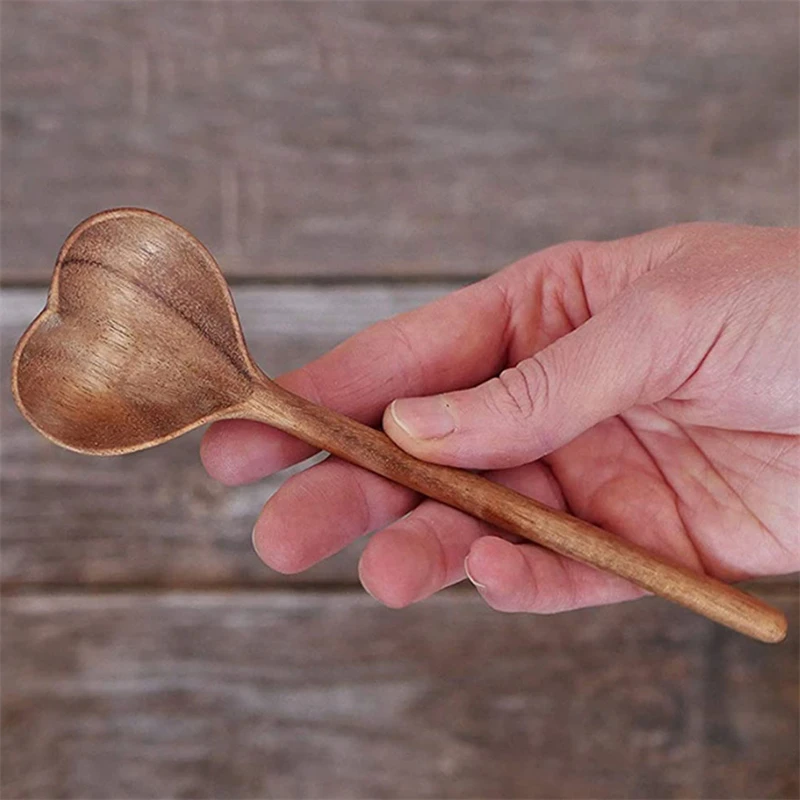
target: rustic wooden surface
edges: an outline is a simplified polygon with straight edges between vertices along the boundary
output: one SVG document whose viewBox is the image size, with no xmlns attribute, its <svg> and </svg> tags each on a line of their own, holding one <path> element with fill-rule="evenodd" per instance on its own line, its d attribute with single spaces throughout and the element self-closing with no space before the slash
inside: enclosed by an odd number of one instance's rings
<svg viewBox="0 0 800 800">
<path fill-rule="evenodd" d="M 499 616 L 464 592 L 452 592 L 400 613 L 381 608 L 367 597 L 348 593 L 210 593 L 8 596 L 3 606 L 4 778 L 8 797 L 275 798 L 667 798 L 797 797 L 797 602 L 791 595 L 773 596 L 793 618 L 793 639 L 784 648 L 761 646 L 653 599 L 557 617 Z"/>
<path fill-rule="evenodd" d="M 616 236 L 690 218 L 791 224 L 797 221 L 797 4 L 792 2 L 436 2 L 408 0 L 389 2 L 121 2 L 4 0 L 2 34 L 3 149 L 2 217 L 4 280 L 29 283 L 47 277 L 57 248 L 78 219 L 114 205 L 143 205 L 176 218 L 209 245 L 231 276 L 435 275 L 484 273 L 555 240 Z"/>
<path fill-rule="evenodd" d="M 108 205 L 145 205 L 173 216 L 207 242 L 236 286 L 235 298 L 254 357 L 272 375 L 299 365 L 371 322 L 427 301 L 534 249 L 566 238 L 606 238 L 684 219 L 721 219 L 792 225 L 798 219 L 798 6 L 792 2 L 317 2 L 2 1 L 1 18 L 0 277 L 7 287 L 0 295 L 2 621 L 0 795 L 7 800 L 190 798 L 669 798 L 798 798 L 798 589 L 796 579 L 779 578 L 758 589 L 790 616 L 789 641 L 778 647 L 761 646 L 656 599 L 551 618 L 496 615 L 463 587 L 400 613 L 380 608 L 355 586 L 358 545 L 303 575 L 283 579 L 260 564 L 251 550 L 249 528 L 281 477 L 229 490 L 207 479 L 197 459 L 198 433 L 153 451 L 109 460 L 83 457 L 53 447 L 24 424 L 11 403 L 7 367 L 17 337 L 41 307 L 59 244 L 80 219 Z"/>
</svg>

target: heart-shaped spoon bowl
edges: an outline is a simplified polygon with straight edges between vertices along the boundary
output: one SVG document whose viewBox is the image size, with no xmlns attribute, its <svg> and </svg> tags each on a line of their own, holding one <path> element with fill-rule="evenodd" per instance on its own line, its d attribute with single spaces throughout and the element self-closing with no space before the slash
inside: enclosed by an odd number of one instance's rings
<svg viewBox="0 0 800 800">
<path fill-rule="evenodd" d="M 75 227 L 60 250 L 46 306 L 21 339 L 14 355 L 12 387 L 18 406 L 31 425 L 57 444 L 84 453 L 107 456 L 130 452 L 157 444 L 216 418 L 247 397 L 257 370 L 249 357 L 228 287 L 213 257 L 197 239 L 171 220 L 149 211 L 122 208 L 99 213 Z"/>
</svg>

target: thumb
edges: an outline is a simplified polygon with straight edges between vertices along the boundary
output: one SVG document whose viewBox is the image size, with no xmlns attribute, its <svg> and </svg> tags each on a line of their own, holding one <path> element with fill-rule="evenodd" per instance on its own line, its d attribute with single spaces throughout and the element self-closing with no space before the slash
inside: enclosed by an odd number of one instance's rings
<svg viewBox="0 0 800 800">
<path fill-rule="evenodd" d="M 396 399 L 386 410 L 383 421 L 385 432 L 405 451 L 430 462 L 479 469 L 506 468 L 536 460 L 560 447 L 599 422 L 641 402 L 653 402 L 664 397 L 673 387 L 668 385 L 677 352 L 686 355 L 684 347 L 675 347 L 676 340 L 686 342 L 686 331 L 680 332 L 680 314 L 668 313 L 656 323 L 653 305 L 637 291 L 620 297 L 587 322 L 529 358 L 475 388 L 426 397 Z"/>
</svg>

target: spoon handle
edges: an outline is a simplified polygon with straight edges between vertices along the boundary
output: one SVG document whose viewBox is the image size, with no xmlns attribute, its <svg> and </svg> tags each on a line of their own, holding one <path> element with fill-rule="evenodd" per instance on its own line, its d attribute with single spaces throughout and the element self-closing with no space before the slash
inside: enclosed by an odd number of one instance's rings
<svg viewBox="0 0 800 800">
<path fill-rule="evenodd" d="M 563 555 L 621 577 L 648 591 L 677 603 L 701 615 L 758 640 L 773 643 L 782 641 L 786 635 L 787 623 L 783 613 L 758 599 L 727 584 L 656 557 L 641 547 L 566 513 L 551 509 L 526 496 L 467 471 L 422 461 L 404 452 L 383 433 L 324 407 L 316 405 L 270 382 L 254 386 L 253 394 L 241 409 L 241 416 L 267 423 L 319 448 L 509 532 L 519 535 Z"/>
</svg>

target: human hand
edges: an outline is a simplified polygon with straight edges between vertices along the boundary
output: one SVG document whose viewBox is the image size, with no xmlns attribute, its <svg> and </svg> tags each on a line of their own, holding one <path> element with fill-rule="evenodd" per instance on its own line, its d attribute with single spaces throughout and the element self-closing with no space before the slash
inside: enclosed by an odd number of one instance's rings
<svg viewBox="0 0 800 800">
<path fill-rule="evenodd" d="M 382 417 L 386 432 L 405 450 L 425 460 L 488 472 L 486 477 L 599 525 L 656 553 L 727 581 L 800 569 L 800 447 L 800 334 L 797 231 L 693 223 L 606 243 L 576 242 L 550 248 L 428 306 L 379 323 L 277 382 L 294 392 L 372 425 Z M 499 610 L 550 612 L 629 599 L 643 593 L 636 586 L 531 544 L 519 544 L 484 523 L 338 459 L 329 458 L 286 481 L 266 505 L 253 531 L 256 550 L 268 566 L 289 573 L 301 571 L 374 529 L 358 568 L 363 585 L 374 597 L 393 607 L 405 606 L 465 577 L 465 569 L 488 603 Z M 256 480 L 311 455 L 311 448 L 287 435 L 252 421 L 227 421 L 211 426 L 203 441 L 202 456 L 210 475 L 230 485 Z"/>
</svg>

